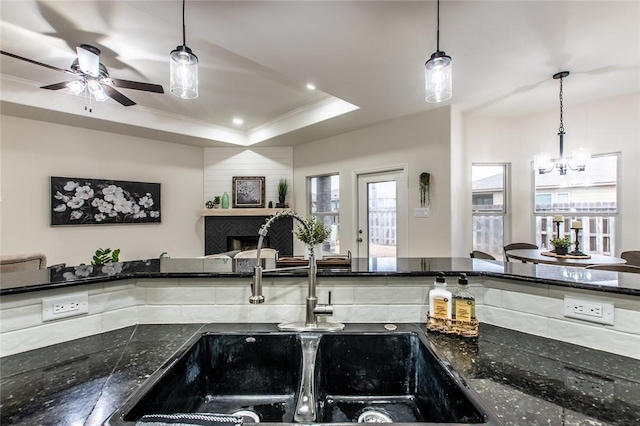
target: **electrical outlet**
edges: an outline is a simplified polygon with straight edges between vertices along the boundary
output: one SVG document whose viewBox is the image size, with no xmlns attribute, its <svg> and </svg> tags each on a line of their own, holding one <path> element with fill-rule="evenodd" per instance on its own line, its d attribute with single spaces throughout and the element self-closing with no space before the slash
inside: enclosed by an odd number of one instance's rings
<svg viewBox="0 0 640 426">
<path fill-rule="evenodd" d="M 608 325 L 614 325 L 614 307 L 613 303 L 600 301 L 587 301 L 565 296 L 564 301 L 564 316 L 571 318 Z"/>
<path fill-rule="evenodd" d="M 88 313 L 88 292 L 84 292 L 62 296 L 46 298 L 42 298 L 43 317 L 43 321 L 49 321 Z"/>
<path fill-rule="evenodd" d="M 429 208 L 414 208 L 414 217 L 417 218 L 424 218 L 429 217 Z"/>
</svg>

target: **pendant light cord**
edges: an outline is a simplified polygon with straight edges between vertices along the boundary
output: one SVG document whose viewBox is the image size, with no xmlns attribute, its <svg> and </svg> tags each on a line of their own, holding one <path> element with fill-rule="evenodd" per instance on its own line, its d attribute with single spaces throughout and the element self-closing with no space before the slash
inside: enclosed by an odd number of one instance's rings
<svg viewBox="0 0 640 426">
<path fill-rule="evenodd" d="M 183 42 L 183 46 L 186 46 L 186 40 L 185 13 L 185 4 L 186 0 L 183 0 L 182 16 Z"/>
<path fill-rule="evenodd" d="M 437 0 L 437 47 L 436 51 L 439 51 L 439 24 L 440 23 L 439 16 L 439 6 L 440 0 Z"/>
</svg>

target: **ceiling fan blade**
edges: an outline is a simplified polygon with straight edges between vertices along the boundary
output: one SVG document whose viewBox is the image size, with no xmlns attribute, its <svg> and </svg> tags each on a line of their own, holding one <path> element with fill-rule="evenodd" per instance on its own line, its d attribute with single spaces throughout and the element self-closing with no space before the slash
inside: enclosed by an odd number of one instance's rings
<svg viewBox="0 0 640 426">
<path fill-rule="evenodd" d="M 118 102 L 124 106 L 129 106 L 136 105 L 136 103 L 112 87 L 102 83 L 102 87 L 107 95 L 114 100 Z"/>
<path fill-rule="evenodd" d="M 141 82 L 137 82 L 133 81 L 110 78 L 112 85 L 119 88 L 133 89 L 138 90 L 159 93 L 164 93 L 164 89 L 161 85 Z"/>
<path fill-rule="evenodd" d="M 74 81 L 69 81 L 67 82 L 62 82 L 54 84 L 43 86 L 41 86 L 42 89 L 55 90 L 65 89 L 69 87 L 68 84 Z M 78 80 L 73 80 L 76 81 Z"/>
<path fill-rule="evenodd" d="M 85 45 L 81 45 L 76 47 L 80 69 L 84 73 L 93 77 L 99 77 L 99 51 L 95 48 L 89 50 L 86 48 L 92 48 L 92 46 Z M 98 54 L 93 51 L 93 49 L 97 50 Z"/>
<path fill-rule="evenodd" d="M 20 56 L 4 51 L 0 51 L 1 54 L 5 55 L 21 60 L 34 64 L 47 68 L 54 70 L 72 75 L 76 75 L 76 73 L 75 73 L 70 70 L 60 68 L 33 60 Z"/>
</svg>

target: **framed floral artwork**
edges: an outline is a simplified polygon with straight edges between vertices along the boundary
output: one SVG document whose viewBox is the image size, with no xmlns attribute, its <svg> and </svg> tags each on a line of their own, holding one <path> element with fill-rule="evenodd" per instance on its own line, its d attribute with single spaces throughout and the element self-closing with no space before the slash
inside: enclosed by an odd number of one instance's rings
<svg viewBox="0 0 640 426">
<path fill-rule="evenodd" d="M 161 223 L 160 184 L 139 182 L 52 176 L 50 184 L 51 192 L 51 225 L 91 225 L 137 223 Z"/>
<path fill-rule="evenodd" d="M 233 177 L 233 190 L 232 192 L 233 208 L 265 208 L 265 176 L 260 177 Z"/>
</svg>

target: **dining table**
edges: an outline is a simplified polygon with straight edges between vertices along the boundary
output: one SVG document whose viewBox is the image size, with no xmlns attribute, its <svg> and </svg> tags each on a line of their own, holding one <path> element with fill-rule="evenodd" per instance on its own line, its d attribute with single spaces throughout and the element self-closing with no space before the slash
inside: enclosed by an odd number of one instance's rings
<svg viewBox="0 0 640 426">
<path fill-rule="evenodd" d="M 518 260 L 527 263 L 545 264 L 565 266 L 584 267 L 592 265 L 601 265 L 623 264 L 627 261 L 621 258 L 605 255 L 589 254 L 587 258 L 578 258 L 571 256 L 564 257 L 560 256 L 548 255 L 542 254 L 551 252 L 547 249 L 517 249 L 515 250 L 510 250 L 506 252 L 506 258 L 513 260 Z"/>
</svg>

